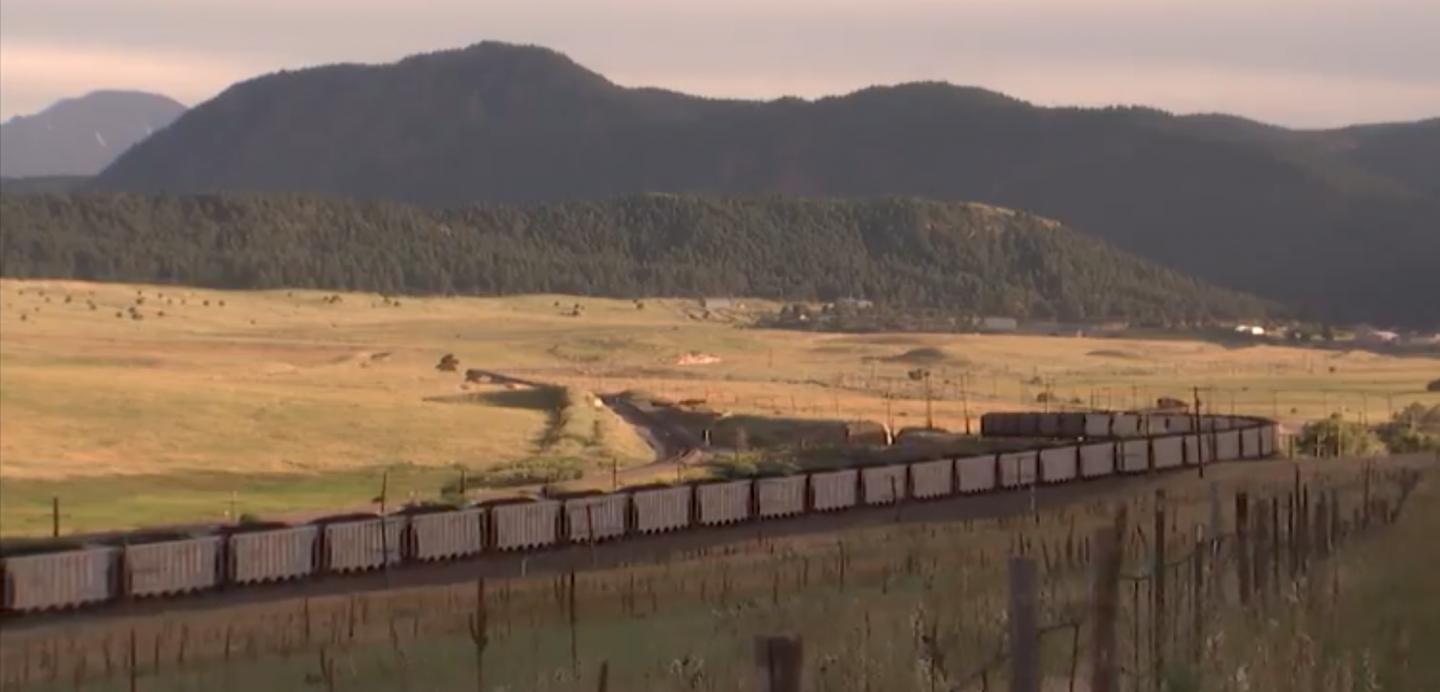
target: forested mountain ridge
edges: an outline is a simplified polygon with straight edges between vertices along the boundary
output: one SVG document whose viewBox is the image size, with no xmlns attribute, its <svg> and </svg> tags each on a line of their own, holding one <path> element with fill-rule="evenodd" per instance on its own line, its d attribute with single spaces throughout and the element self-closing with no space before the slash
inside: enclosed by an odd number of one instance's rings
<svg viewBox="0 0 1440 692">
<path fill-rule="evenodd" d="M 68 197 L 48 195 L 0 195 L 0 259 L 6 276 L 173 283 L 232 288 L 301 287 L 385 292 L 495 294 L 550 292 L 605 296 L 750 296 L 794 300 L 867 298 L 893 309 L 929 308 L 957 315 L 996 314 L 1069 320 L 1114 318 L 1173 324 L 1264 315 L 1275 306 L 1249 296 L 1210 286 L 1033 215 L 980 205 L 897 198 L 861 200 L 715 197 L 655 194 L 527 207 L 484 205 L 449 210 L 380 201 L 353 201 L 293 195 L 161 196 L 98 194 Z"/>
<path fill-rule="evenodd" d="M 932 82 L 868 88 L 845 96 L 760 102 L 706 99 L 655 89 L 622 88 L 551 50 L 484 42 L 465 49 L 415 56 L 390 65 L 337 65 L 269 75 L 235 85 L 123 156 L 93 183 L 94 189 L 151 192 L 301 192 L 447 206 L 601 199 L 643 191 L 865 197 L 895 195 L 977 201 L 1041 214 L 1208 281 L 1279 300 L 1316 319 L 1422 324 L 1440 322 L 1440 310 L 1429 297 L 1440 293 L 1440 192 L 1434 182 L 1438 121 L 1315 132 L 1292 131 L 1225 116 L 1174 116 L 1148 108 L 1043 108 L 985 90 Z"/>
</svg>

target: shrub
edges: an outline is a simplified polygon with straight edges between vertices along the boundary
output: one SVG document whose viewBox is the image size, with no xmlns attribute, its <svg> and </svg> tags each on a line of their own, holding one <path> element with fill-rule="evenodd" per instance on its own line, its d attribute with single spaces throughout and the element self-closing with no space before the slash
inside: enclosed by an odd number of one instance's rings
<svg viewBox="0 0 1440 692">
<path fill-rule="evenodd" d="M 1361 424 L 1343 420 L 1338 413 L 1328 418 L 1306 424 L 1296 441 L 1297 449 L 1300 453 L 1315 456 L 1366 456 L 1386 453 L 1387 447 L 1373 430 Z"/>
<path fill-rule="evenodd" d="M 1436 379 L 1429 382 L 1426 387 L 1426 390 L 1430 392 L 1440 392 L 1440 379 Z"/>
<path fill-rule="evenodd" d="M 780 458 L 758 453 L 750 453 L 711 458 L 709 465 L 715 476 L 725 479 L 736 479 L 793 474 L 798 470 L 793 461 L 787 458 Z"/>
<path fill-rule="evenodd" d="M 583 475 L 584 463 L 580 458 L 565 456 L 533 456 L 487 469 L 475 476 L 475 484 L 491 487 L 510 487 L 524 485 L 552 483 L 579 479 Z"/>
<path fill-rule="evenodd" d="M 1393 415 L 1391 421 L 1377 427 L 1378 435 L 1392 453 L 1432 452 L 1440 450 L 1440 404 L 1429 408 L 1419 403 L 1413 403 Z"/>
</svg>

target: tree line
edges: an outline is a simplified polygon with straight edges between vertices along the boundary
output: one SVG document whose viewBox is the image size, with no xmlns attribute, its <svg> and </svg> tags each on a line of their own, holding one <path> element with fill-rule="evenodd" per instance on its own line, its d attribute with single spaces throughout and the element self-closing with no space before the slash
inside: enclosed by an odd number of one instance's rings
<svg viewBox="0 0 1440 692">
<path fill-rule="evenodd" d="M 444 210 L 379 201 L 353 201 L 298 195 L 0 195 L 0 269 L 5 276 L 186 284 L 230 289 L 307 288 L 422 294 L 561 293 L 621 297 L 666 296 L 748 296 L 789 300 L 869 299 L 886 308 L 1068 320 L 1120 318 L 1149 323 L 1186 324 L 1226 318 L 1261 316 L 1275 307 L 1248 295 L 1211 286 L 1035 216 L 978 205 L 900 198 L 862 200 L 644 195 L 528 207 L 487 205 Z"/>
</svg>

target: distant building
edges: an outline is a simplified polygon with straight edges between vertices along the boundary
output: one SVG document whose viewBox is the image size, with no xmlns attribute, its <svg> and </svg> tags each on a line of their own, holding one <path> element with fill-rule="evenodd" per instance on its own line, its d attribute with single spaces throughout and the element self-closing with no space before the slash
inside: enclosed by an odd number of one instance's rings
<svg viewBox="0 0 1440 692">
<path fill-rule="evenodd" d="M 1367 344 L 1390 344 L 1397 343 L 1401 337 L 1397 332 L 1386 330 L 1382 330 L 1365 327 L 1356 330 L 1356 341 Z"/>
<path fill-rule="evenodd" d="M 1113 333 L 1122 332 L 1129 329 L 1129 323 L 1125 321 L 1112 320 L 1108 321 L 1094 323 L 1087 326 L 1085 331 L 1088 333 Z"/>
<path fill-rule="evenodd" d="M 990 332 L 1015 332 L 1019 327 L 1019 323 L 1017 319 L 1009 317 L 989 316 L 979 318 L 977 326 L 981 331 Z"/>
<path fill-rule="evenodd" d="M 867 310 L 874 307 L 873 301 L 857 298 L 846 297 L 837 299 L 834 303 L 835 307 L 856 310 Z"/>
<path fill-rule="evenodd" d="M 708 310 L 731 309 L 742 307 L 738 300 L 731 298 L 713 298 L 708 297 L 700 299 L 700 306 Z"/>
</svg>

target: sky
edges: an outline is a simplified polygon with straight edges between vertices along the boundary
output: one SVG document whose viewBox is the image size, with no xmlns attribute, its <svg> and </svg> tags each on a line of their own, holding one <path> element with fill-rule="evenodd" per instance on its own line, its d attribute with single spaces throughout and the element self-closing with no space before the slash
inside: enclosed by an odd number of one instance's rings
<svg viewBox="0 0 1440 692">
<path fill-rule="evenodd" d="M 106 87 L 156 91 L 194 106 L 237 81 L 273 71 L 339 62 L 388 62 L 410 54 L 493 40 L 546 45 L 623 85 L 656 86 L 708 96 L 759 98 L 824 96 L 880 84 L 930 79 L 984 87 L 1044 105 L 1148 105 L 1175 112 L 1227 112 L 1282 125 L 1311 128 L 1440 116 L 1440 0 L 224 0 L 4 0 L 0 2 L 0 119 L 40 110 L 59 99 Z"/>
</svg>

